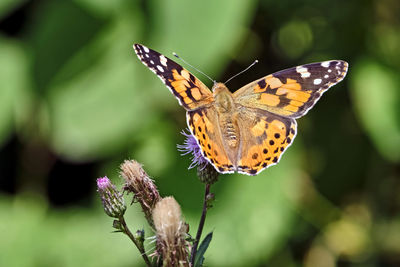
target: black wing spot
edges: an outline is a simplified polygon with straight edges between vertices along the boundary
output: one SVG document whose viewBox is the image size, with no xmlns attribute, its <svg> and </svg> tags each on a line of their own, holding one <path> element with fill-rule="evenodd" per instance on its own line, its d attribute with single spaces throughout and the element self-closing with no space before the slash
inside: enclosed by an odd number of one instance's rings
<svg viewBox="0 0 400 267">
<path fill-rule="evenodd" d="M 271 146 L 275 144 L 273 140 L 270 140 L 269 143 Z"/>
<path fill-rule="evenodd" d="M 262 79 L 262 80 L 258 82 L 259 87 L 262 89 L 264 89 L 266 87 L 266 83 L 265 79 Z"/>
</svg>

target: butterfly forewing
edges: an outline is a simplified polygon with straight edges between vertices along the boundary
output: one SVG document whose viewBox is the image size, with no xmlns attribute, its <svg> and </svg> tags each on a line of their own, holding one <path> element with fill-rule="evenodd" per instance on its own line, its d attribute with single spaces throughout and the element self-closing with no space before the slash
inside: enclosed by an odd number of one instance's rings
<svg viewBox="0 0 400 267">
<path fill-rule="evenodd" d="M 145 65 L 159 77 L 175 96 L 183 107 L 187 110 L 192 110 L 201 107 L 210 103 L 213 101 L 213 96 L 210 90 L 198 79 L 196 77 L 174 61 L 155 51 L 139 44 L 135 44 L 134 49 L 141 62 Z"/>
<path fill-rule="evenodd" d="M 291 68 L 274 73 L 253 82 L 239 89 L 233 94 L 237 102 L 243 106 L 254 107 L 269 111 L 278 115 L 294 118 L 298 118 L 306 114 L 309 109 L 311 109 L 321 96 L 327 89 L 341 81 L 347 73 L 348 65 L 345 61 L 336 60 L 314 63 Z"/>
</svg>

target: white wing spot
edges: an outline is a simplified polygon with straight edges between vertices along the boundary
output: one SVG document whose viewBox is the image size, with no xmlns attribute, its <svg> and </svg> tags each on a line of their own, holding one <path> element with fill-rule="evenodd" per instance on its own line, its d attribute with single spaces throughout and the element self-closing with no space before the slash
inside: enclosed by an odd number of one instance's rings
<svg viewBox="0 0 400 267">
<path fill-rule="evenodd" d="M 307 78 L 310 77 L 311 74 L 306 67 L 301 66 L 297 66 L 299 67 L 296 67 L 296 72 L 300 74 L 301 74 L 302 79 L 303 78 Z"/>
<path fill-rule="evenodd" d="M 163 66 L 167 67 L 167 58 L 163 55 L 160 56 L 160 61 Z"/>
<path fill-rule="evenodd" d="M 322 67 L 327 68 L 330 66 L 330 61 L 324 61 L 326 62 L 322 62 L 321 65 Z"/>
<path fill-rule="evenodd" d="M 324 75 L 324 77 L 325 79 L 329 78 L 329 75 L 325 74 L 327 75 Z"/>
<path fill-rule="evenodd" d="M 150 60 L 150 63 L 154 65 L 154 61 L 152 60 Z"/>
<path fill-rule="evenodd" d="M 144 51 L 147 53 L 149 53 L 150 52 L 148 48 L 144 46 L 142 46 Z"/>
<path fill-rule="evenodd" d="M 313 85 L 317 85 L 321 84 L 322 80 L 323 79 L 321 79 L 317 78 L 319 79 L 314 79 L 313 83 L 315 84 Z"/>
<path fill-rule="evenodd" d="M 330 69 L 328 69 L 328 72 L 331 73 L 333 71 Z"/>
<path fill-rule="evenodd" d="M 159 65 L 157 65 L 157 68 L 160 72 L 164 72 L 164 69 Z"/>
<path fill-rule="evenodd" d="M 146 58 L 149 58 L 149 55 L 147 54 L 145 54 Z"/>
</svg>

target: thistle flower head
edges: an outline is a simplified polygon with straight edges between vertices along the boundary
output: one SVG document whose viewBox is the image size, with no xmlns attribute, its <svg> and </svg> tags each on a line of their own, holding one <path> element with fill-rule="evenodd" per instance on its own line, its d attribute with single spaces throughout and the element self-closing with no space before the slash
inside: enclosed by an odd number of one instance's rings
<svg viewBox="0 0 400 267">
<path fill-rule="evenodd" d="M 173 197 L 166 197 L 159 201 L 156 205 L 153 211 L 153 219 L 156 231 L 157 245 L 157 251 L 162 257 L 164 266 L 189 266 L 188 255 L 188 245 L 185 239 L 187 231 L 187 226 L 181 217 L 181 210 L 179 205 Z"/>
<path fill-rule="evenodd" d="M 199 178 L 202 183 L 212 184 L 217 181 L 219 174 L 211 164 L 207 160 L 203 155 L 199 146 L 196 139 L 190 132 L 183 131 L 180 133 L 186 137 L 183 145 L 177 145 L 179 151 L 183 152 L 182 155 L 191 154 L 193 155 L 191 165 L 190 163 L 189 169 L 193 168 L 193 167 L 197 166 L 197 173 Z"/>
<path fill-rule="evenodd" d="M 153 181 L 147 174 L 142 167 L 142 165 L 136 161 L 132 160 L 127 160 L 120 166 L 121 170 L 120 174 L 125 181 L 124 188 L 125 191 L 131 192 L 134 194 L 133 201 L 139 202 L 141 206 L 146 218 L 150 225 L 154 228 L 152 217 L 152 211 L 156 204 L 161 198 L 156 186 Z"/>
<path fill-rule="evenodd" d="M 180 133 L 186 137 L 183 145 L 177 145 L 179 151 L 182 152 L 182 155 L 192 154 L 192 161 L 190 165 L 189 164 L 189 169 L 193 168 L 197 166 L 201 169 L 204 169 L 209 163 L 204 157 L 202 154 L 201 149 L 198 144 L 196 138 L 191 134 L 189 130 L 188 129 L 189 134 L 184 130 Z"/>
<path fill-rule="evenodd" d="M 126 207 L 121 191 L 120 193 L 106 176 L 97 179 L 97 186 L 100 197 L 102 201 L 103 206 L 105 213 L 111 217 L 118 218 L 124 215 Z"/>
</svg>

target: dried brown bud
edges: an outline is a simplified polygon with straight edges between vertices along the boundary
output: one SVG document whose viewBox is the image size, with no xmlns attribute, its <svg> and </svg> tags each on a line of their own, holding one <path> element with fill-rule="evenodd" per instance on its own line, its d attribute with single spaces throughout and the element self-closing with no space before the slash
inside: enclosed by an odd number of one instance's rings
<svg viewBox="0 0 400 267">
<path fill-rule="evenodd" d="M 127 160 L 120 166 L 121 170 L 120 174 L 125 181 L 124 188 L 125 191 L 131 192 L 134 194 L 133 201 L 139 202 L 141 206 L 147 220 L 151 227 L 154 228 L 154 224 L 152 218 L 152 211 L 156 204 L 161 198 L 159 193 L 152 179 L 151 180 L 143 168 L 141 164 L 133 160 Z"/>
<path fill-rule="evenodd" d="M 187 225 L 181 218 L 181 210 L 179 205 L 173 197 L 166 197 L 159 201 L 153 211 L 153 218 L 156 230 L 157 240 L 157 250 L 163 260 L 163 266 L 189 266 L 188 249 L 188 245 L 185 239 L 187 231 Z"/>
</svg>

